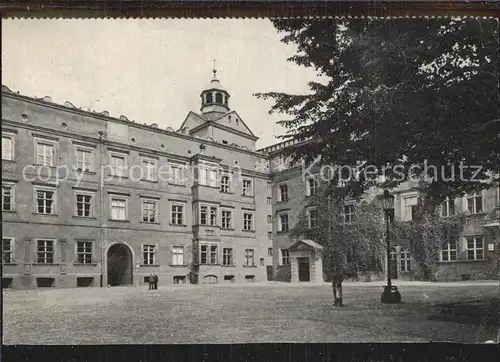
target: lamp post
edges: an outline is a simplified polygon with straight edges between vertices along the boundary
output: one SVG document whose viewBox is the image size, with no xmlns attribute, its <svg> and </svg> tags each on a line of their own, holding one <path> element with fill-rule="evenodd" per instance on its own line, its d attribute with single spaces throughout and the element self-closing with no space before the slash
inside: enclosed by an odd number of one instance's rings
<svg viewBox="0 0 500 362">
<path fill-rule="evenodd" d="M 388 190 L 384 190 L 383 194 L 381 195 L 380 200 L 384 213 L 386 224 L 386 246 L 387 268 L 387 286 L 384 287 L 384 291 L 381 298 L 382 303 L 401 303 L 401 296 L 396 286 L 392 286 L 390 270 L 391 270 L 390 233 L 390 224 L 394 218 L 394 196 L 390 194 Z"/>
</svg>

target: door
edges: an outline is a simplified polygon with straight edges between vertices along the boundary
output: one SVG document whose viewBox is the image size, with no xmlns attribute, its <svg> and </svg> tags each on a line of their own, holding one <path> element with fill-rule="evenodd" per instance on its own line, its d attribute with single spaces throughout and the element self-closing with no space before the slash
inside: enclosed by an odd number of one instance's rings
<svg viewBox="0 0 500 362">
<path fill-rule="evenodd" d="M 310 273 L 309 258 L 307 257 L 297 257 L 298 269 L 298 278 L 300 282 L 309 282 L 310 280 Z"/>
</svg>

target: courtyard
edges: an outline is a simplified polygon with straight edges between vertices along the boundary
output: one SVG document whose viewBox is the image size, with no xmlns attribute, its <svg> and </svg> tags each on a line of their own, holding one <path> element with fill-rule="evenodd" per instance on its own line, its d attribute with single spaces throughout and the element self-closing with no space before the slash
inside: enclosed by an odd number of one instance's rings
<svg viewBox="0 0 500 362">
<path fill-rule="evenodd" d="M 479 282 L 435 283 L 414 282 L 398 284 L 404 303 L 399 305 L 383 305 L 379 302 L 383 283 L 349 283 L 344 286 L 344 308 L 332 307 L 331 286 L 327 284 L 317 285 L 274 283 L 239 285 L 189 285 L 161 286 L 155 291 L 150 291 L 145 287 L 81 288 L 71 289 L 3 290 L 3 336 L 5 344 L 139 344 L 289 342 L 441 342 L 446 341 L 474 343 L 496 338 L 496 332 L 488 331 L 479 325 L 436 318 L 440 312 L 439 303 L 493 298 L 499 295 L 499 282 Z"/>
</svg>

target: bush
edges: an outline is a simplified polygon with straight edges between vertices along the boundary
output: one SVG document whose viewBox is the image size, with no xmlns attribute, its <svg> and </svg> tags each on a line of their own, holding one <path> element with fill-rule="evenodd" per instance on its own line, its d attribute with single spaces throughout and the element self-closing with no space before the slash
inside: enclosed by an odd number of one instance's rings
<svg viewBox="0 0 500 362">
<path fill-rule="evenodd" d="M 290 266 L 288 266 L 278 267 L 275 279 L 276 281 L 287 282 L 291 282 L 291 271 Z"/>
</svg>

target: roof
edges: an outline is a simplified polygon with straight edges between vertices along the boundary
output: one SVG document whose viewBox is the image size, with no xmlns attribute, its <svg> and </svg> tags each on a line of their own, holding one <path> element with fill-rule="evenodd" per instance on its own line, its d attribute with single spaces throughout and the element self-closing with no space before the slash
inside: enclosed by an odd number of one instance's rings
<svg viewBox="0 0 500 362">
<path fill-rule="evenodd" d="M 212 89 L 219 90 L 223 91 L 227 93 L 227 91 L 221 84 L 218 79 L 212 79 L 210 83 L 209 83 L 207 87 L 205 87 L 203 91 L 212 90 Z"/>
<path fill-rule="evenodd" d="M 301 239 L 303 240 L 299 240 L 293 244 L 288 248 L 289 250 L 297 248 L 300 244 L 304 244 L 314 249 L 322 250 L 325 248 L 319 244 L 309 239 Z"/>
</svg>

